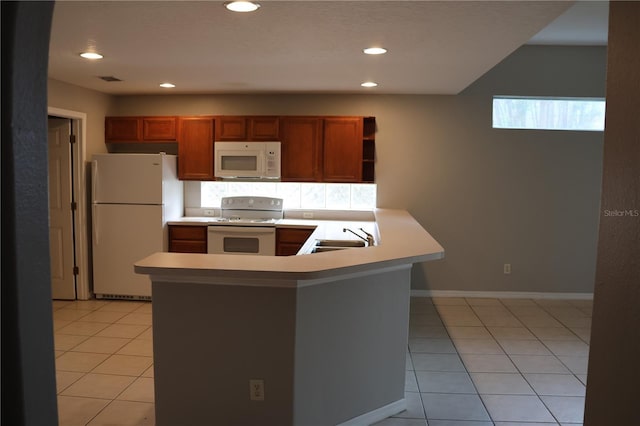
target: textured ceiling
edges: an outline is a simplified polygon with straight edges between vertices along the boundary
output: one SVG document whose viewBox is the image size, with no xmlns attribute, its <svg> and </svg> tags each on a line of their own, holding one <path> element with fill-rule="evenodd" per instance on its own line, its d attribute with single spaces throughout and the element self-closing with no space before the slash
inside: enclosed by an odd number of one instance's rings
<svg viewBox="0 0 640 426">
<path fill-rule="evenodd" d="M 110 94 L 205 93 L 382 93 L 405 94 L 454 94 L 461 91 L 510 53 L 525 43 L 572 5 L 570 1 L 263 1 L 260 10 L 247 15 L 228 12 L 220 1 L 87 1 L 58 1 L 55 5 L 50 48 L 49 77 Z M 77 55 L 92 47 L 106 56 L 101 61 L 87 61 Z M 363 55 L 362 48 L 376 45 L 390 49 L 386 55 L 376 56 Z M 378 81 L 379 87 L 369 89 L 360 88 L 360 83 L 368 80 Z M 174 89 L 163 89 L 157 86 L 166 80 L 177 85 Z M 107 83 L 98 76 L 115 76 L 123 81 Z"/>
</svg>

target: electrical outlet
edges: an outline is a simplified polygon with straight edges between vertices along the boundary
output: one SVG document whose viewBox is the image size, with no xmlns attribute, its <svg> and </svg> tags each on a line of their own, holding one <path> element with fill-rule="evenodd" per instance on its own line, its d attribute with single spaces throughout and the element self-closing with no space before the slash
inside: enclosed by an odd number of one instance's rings
<svg viewBox="0 0 640 426">
<path fill-rule="evenodd" d="M 303 218 L 306 219 L 313 219 L 314 215 L 313 216 L 313 212 L 303 212 Z"/>
<path fill-rule="evenodd" d="M 264 380 L 260 379 L 250 379 L 249 382 L 250 396 L 250 400 L 255 401 L 264 401 L 265 397 L 265 393 Z"/>
<path fill-rule="evenodd" d="M 511 264 L 504 264 L 503 270 L 504 274 L 511 274 Z"/>
<path fill-rule="evenodd" d="M 203 211 L 204 215 L 205 216 L 215 216 L 215 214 L 214 210 L 207 209 Z"/>
</svg>

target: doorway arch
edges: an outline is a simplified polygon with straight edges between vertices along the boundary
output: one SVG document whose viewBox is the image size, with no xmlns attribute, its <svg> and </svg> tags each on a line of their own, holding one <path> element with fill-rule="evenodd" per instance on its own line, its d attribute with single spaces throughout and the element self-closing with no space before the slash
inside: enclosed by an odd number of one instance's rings
<svg viewBox="0 0 640 426">
<path fill-rule="evenodd" d="M 47 93 L 47 75 L 49 42 L 54 2 L 1 2 L 2 37 L 1 50 L 3 68 L 1 105 L 2 109 L 2 211 L 1 224 L 2 246 L 2 373 L 2 423 L 21 425 L 54 425 L 58 423 L 55 377 L 48 228 Z"/>
</svg>

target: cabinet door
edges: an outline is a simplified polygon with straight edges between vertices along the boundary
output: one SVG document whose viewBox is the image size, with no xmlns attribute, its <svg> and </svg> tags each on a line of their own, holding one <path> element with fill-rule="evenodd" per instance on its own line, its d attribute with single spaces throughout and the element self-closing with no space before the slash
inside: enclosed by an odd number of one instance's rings
<svg viewBox="0 0 640 426">
<path fill-rule="evenodd" d="M 323 168 L 323 180 L 326 182 L 360 182 L 362 179 L 362 159 L 363 121 L 362 117 L 330 117 L 324 119 Z"/>
<path fill-rule="evenodd" d="M 283 181 L 322 181 L 322 119 L 315 117 L 281 117 L 280 122 L 281 160 L 281 172 Z"/>
<path fill-rule="evenodd" d="M 291 228 L 276 228 L 276 256 L 285 256 L 296 255 L 313 232 L 315 228 L 313 229 Z"/>
<path fill-rule="evenodd" d="M 177 137 L 177 117 L 142 117 L 142 139 L 146 141 L 176 141 Z"/>
<path fill-rule="evenodd" d="M 105 142 L 131 142 L 140 141 L 142 138 L 142 134 L 140 122 L 140 117 L 105 117 Z"/>
<path fill-rule="evenodd" d="M 248 135 L 248 140 L 253 141 L 279 141 L 279 118 L 277 117 L 248 117 L 249 124 Z"/>
<path fill-rule="evenodd" d="M 244 141 L 248 140 L 247 135 L 247 129 L 246 118 L 242 116 L 221 116 L 217 118 L 217 127 L 216 140 L 223 141 Z"/>
<path fill-rule="evenodd" d="M 214 180 L 214 119 L 209 117 L 182 117 L 179 121 L 178 164 L 178 177 L 182 180 Z"/>
</svg>

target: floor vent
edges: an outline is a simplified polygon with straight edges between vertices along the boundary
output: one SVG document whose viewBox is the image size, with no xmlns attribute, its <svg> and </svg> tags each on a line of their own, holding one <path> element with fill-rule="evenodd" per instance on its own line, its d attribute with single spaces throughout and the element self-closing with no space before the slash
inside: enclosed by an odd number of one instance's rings
<svg viewBox="0 0 640 426">
<path fill-rule="evenodd" d="M 104 294 L 97 294 L 95 295 L 96 299 L 107 299 L 128 300 L 132 300 L 151 301 L 151 297 L 149 296 L 138 296 L 126 295 Z"/>
</svg>

